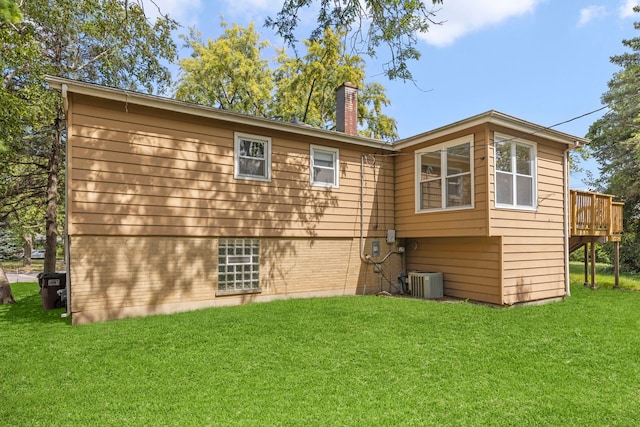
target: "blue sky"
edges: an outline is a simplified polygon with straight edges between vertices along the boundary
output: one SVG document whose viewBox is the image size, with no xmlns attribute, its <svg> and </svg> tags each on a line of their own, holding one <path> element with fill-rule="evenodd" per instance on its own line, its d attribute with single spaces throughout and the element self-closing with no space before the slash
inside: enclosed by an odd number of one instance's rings
<svg viewBox="0 0 640 427">
<path fill-rule="evenodd" d="M 621 40 L 639 36 L 632 23 L 640 20 L 640 15 L 631 11 L 637 0 L 444 0 L 444 5 L 438 6 L 437 19 L 446 21 L 420 37 L 419 49 L 422 53 L 421 60 L 410 65 L 418 87 L 411 82 L 389 81 L 381 75 L 384 50 L 379 61 L 367 59 L 367 80 L 383 83 L 392 103 L 384 112 L 397 120 L 400 137 L 407 137 L 493 109 L 545 126 L 549 126 L 600 108 L 600 98 L 617 67 L 610 63 L 609 57 L 626 51 Z M 221 32 L 219 24 L 221 15 L 226 22 L 244 25 L 254 21 L 264 40 L 268 40 L 275 46 L 282 46 L 282 41 L 263 25 L 265 17 L 276 14 L 282 2 L 274 0 L 155 0 L 161 9 L 186 27 L 195 26 L 205 38 L 216 38 Z M 590 124 L 600 116 L 602 112 L 558 126 L 554 129 L 582 137 L 586 135 Z M 587 189 L 579 173 L 572 177 L 572 188 Z M 301 19 L 311 28 L 315 16 L 310 12 Z M 582 166 L 596 172 L 597 164 L 588 162 Z M 309 34 L 304 29 L 299 34 L 302 39 Z"/>
</svg>

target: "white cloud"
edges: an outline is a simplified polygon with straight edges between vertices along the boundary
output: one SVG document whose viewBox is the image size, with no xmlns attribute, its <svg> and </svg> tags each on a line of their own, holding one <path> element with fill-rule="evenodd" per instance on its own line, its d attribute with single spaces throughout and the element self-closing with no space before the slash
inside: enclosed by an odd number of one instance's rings
<svg viewBox="0 0 640 427">
<path fill-rule="evenodd" d="M 603 6 L 597 6 L 593 5 L 587 7 L 580 10 L 580 15 L 578 23 L 578 26 L 584 26 L 593 20 L 599 17 L 606 15 L 606 8 Z"/>
<path fill-rule="evenodd" d="M 420 37 L 427 43 L 440 47 L 450 45 L 460 38 L 467 34 L 505 21 L 511 18 L 533 12 L 537 5 L 545 0 L 458 0 L 456 1 L 445 1 L 436 13 L 436 20 L 445 22 L 441 25 L 432 25 L 427 33 L 423 33 Z"/>
<path fill-rule="evenodd" d="M 622 18 L 628 18 L 634 16 L 635 11 L 634 13 L 633 9 L 634 7 L 639 5 L 639 4 L 638 0 L 624 0 L 622 5 L 621 5 L 619 10 L 621 19 Z"/>
</svg>

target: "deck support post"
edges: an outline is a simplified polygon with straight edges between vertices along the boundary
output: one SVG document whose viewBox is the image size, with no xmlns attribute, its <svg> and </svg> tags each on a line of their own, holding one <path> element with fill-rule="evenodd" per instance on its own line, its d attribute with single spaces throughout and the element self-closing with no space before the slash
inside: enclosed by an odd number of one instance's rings
<svg viewBox="0 0 640 427">
<path fill-rule="evenodd" d="M 619 282 L 619 254 L 620 242 L 618 241 L 614 241 L 614 273 L 615 277 L 614 288 L 617 289 L 620 287 Z"/>
<path fill-rule="evenodd" d="M 596 274 L 596 259 L 595 242 L 591 241 L 590 245 L 591 253 L 590 259 L 591 263 L 591 289 L 596 289 L 596 282 L 595 278 Z"/>
<path fill-rule="evenodd" d="M 583 284 L 584 286 L 588 286 L 589 284 L 588 269 L 589 256 L 588 249 L 588 243 L 584 243 L 584 280 Z"/>
</svg>

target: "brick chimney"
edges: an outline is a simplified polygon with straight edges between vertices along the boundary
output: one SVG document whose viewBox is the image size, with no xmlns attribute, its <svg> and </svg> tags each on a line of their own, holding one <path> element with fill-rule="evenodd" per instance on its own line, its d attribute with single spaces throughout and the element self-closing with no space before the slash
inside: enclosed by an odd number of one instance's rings
<svg viewBox="0 0 640 427">
<path fill-rule="evenodd" d="M 347 134 L 356 135 L 358 134 L 357 129 L 358 124 L 357 117 L 357 95 L 358 87 L 349 82 L 344 82 L 336 91 L 337 102 L 336 105 L 336 130 Z"/>
</svg>

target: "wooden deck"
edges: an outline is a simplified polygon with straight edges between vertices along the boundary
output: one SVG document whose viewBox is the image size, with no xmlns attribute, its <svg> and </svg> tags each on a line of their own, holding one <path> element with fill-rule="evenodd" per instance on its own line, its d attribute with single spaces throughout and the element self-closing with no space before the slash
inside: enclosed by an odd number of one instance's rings
<svg viewBox="0 0 640 427">
<path fill-rule="evenodd" d="M 610 241 L 614 242 L 615 250 L 614 266 L 617 286 L 619 273 L 619 244 L 623 230 L 623 202 L 614 202 L 614 196 L 600 193 L 570 190 L 571 201 L 570 236 L 569 250 L 572 252 L 584 246 L 585 278 L 584 284 L 596 289 L 595 278 L 595 244 Z M 591 259 L 591 280 L 589 280 L 589 272 L 588 263 Z"/>
<path fill-rule="evenodd" d="M 605 237 L 607 241 L 619 241 L 623 230 L 622 211 L 624 203 L 613 201 L 614 196 L 610 195 L 583 191 L 571 190 L 571 237 Z"/>
</svg>

